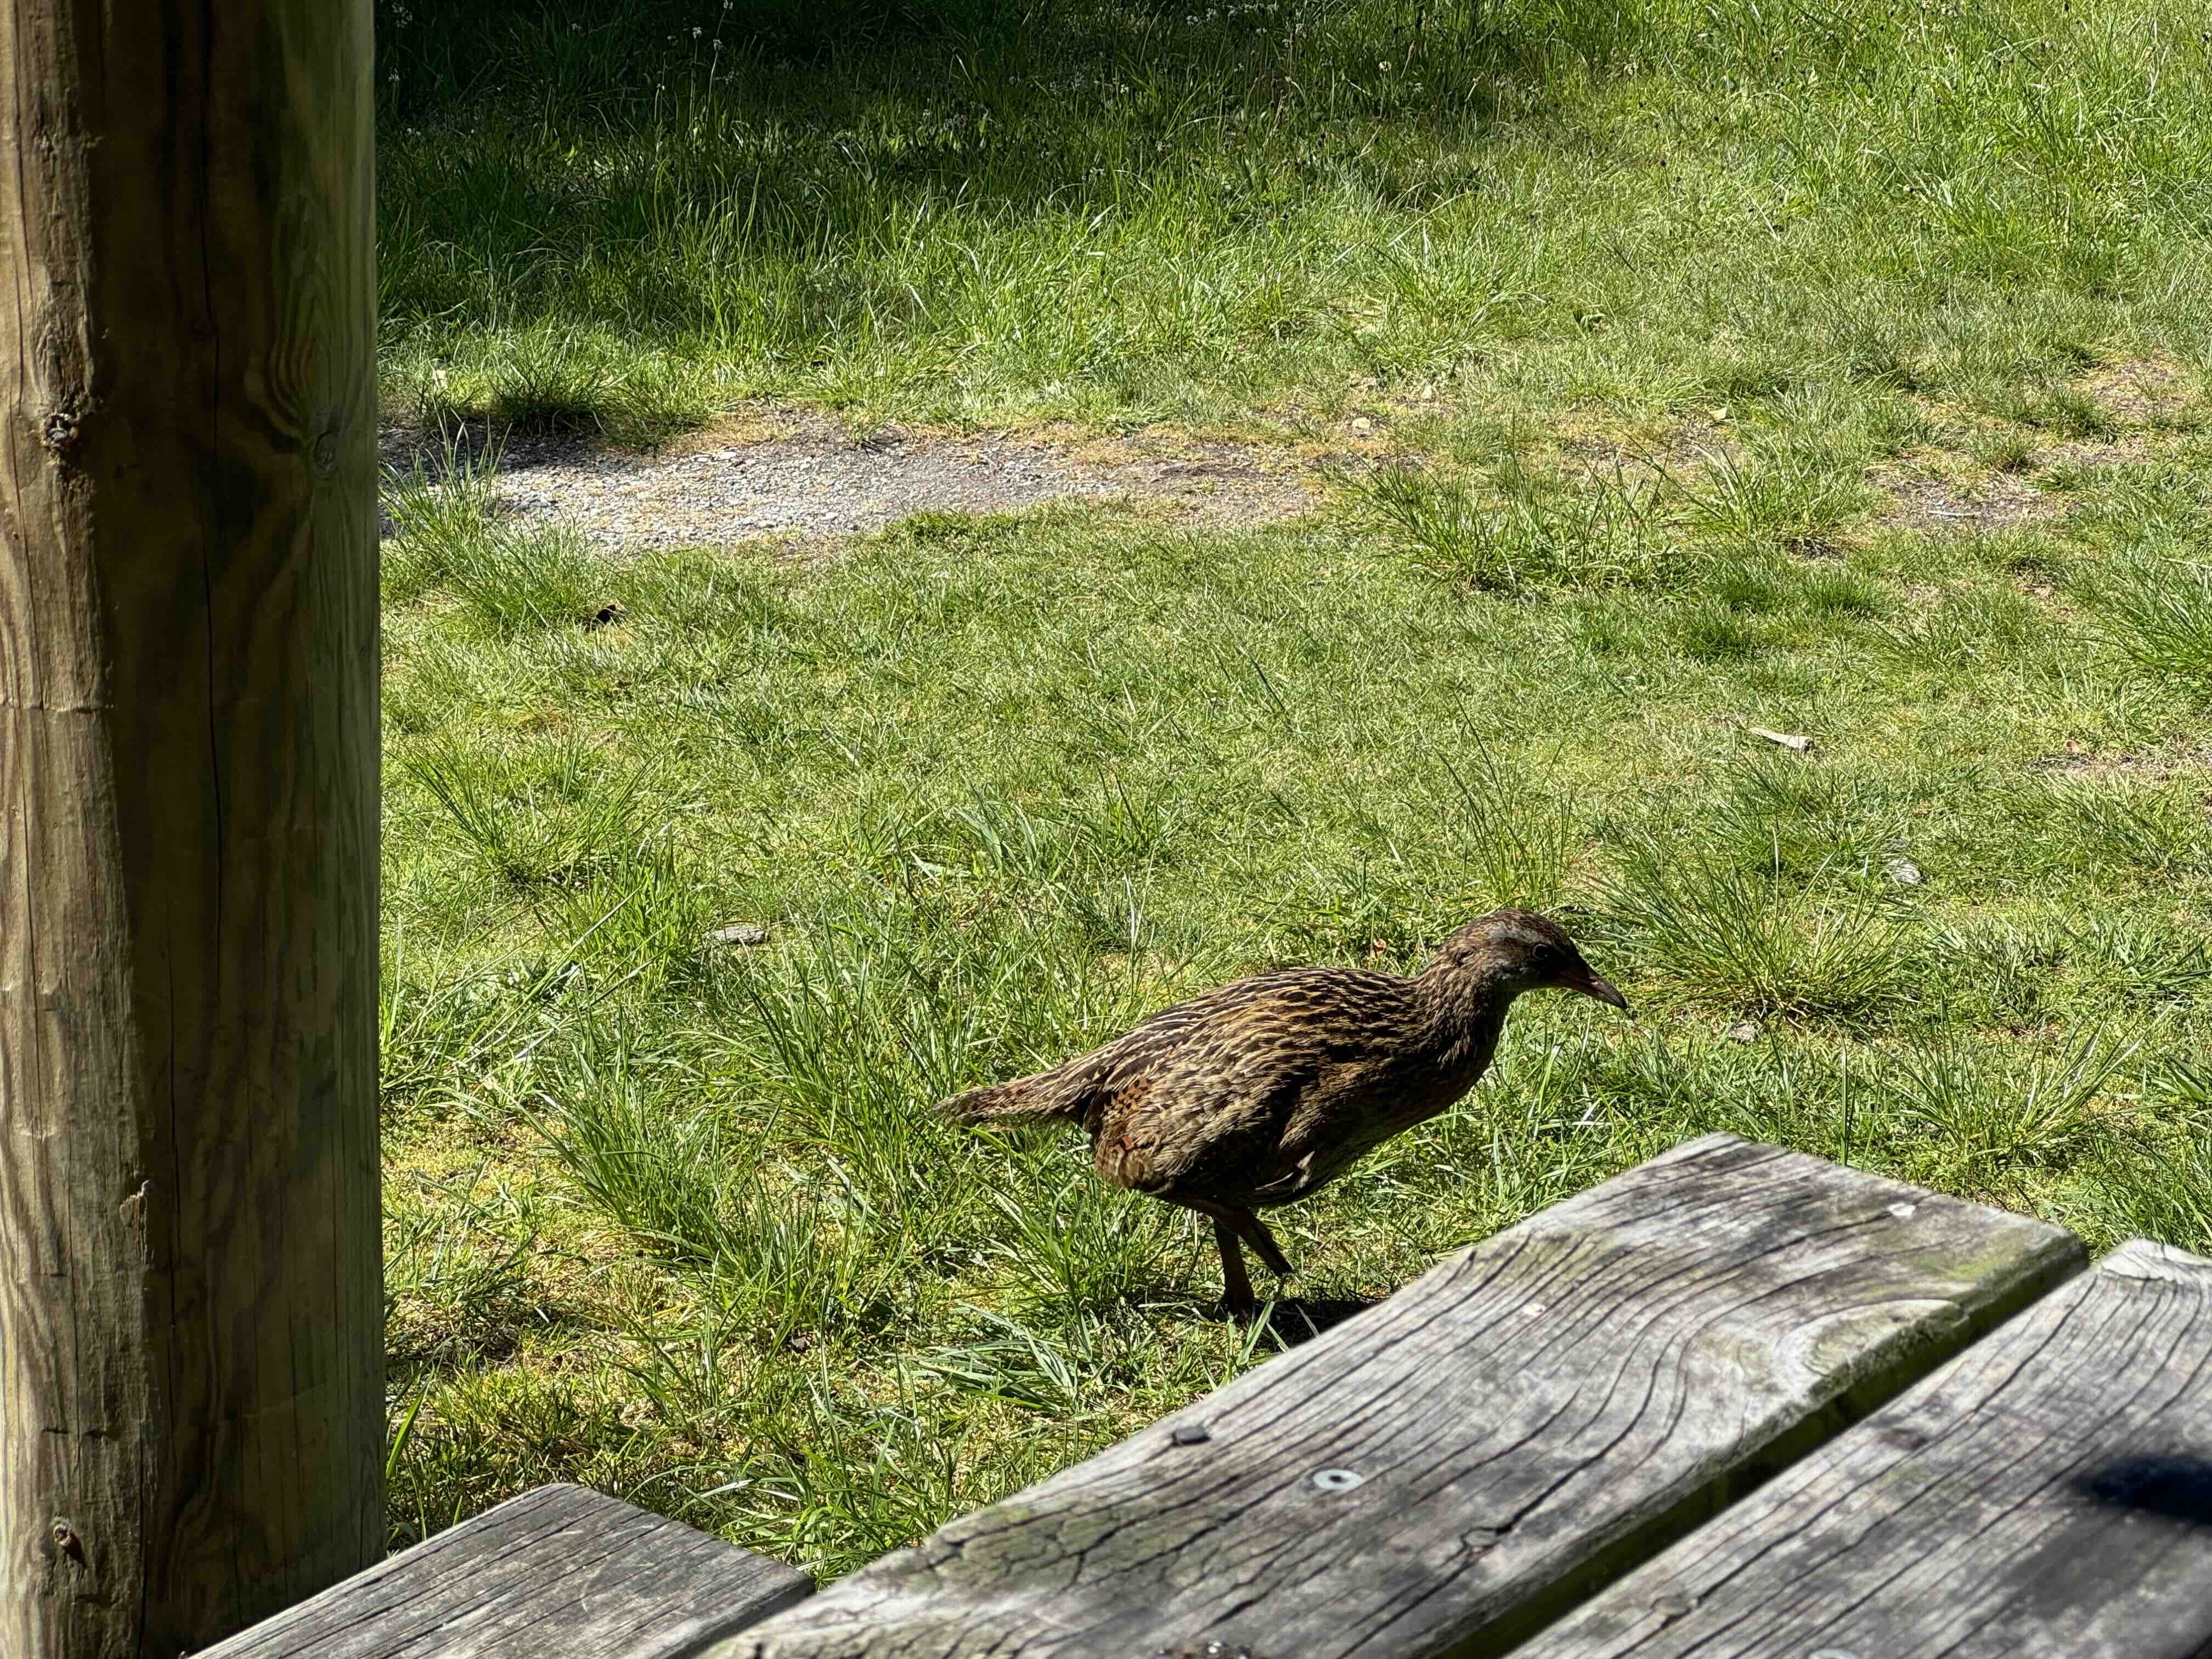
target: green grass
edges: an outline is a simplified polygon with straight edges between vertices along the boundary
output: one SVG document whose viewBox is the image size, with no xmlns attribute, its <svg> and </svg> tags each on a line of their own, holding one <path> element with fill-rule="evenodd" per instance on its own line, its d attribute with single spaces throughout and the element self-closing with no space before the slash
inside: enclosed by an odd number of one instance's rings
<svg viewBox="0 0 2212 1659">
<path fill-rule="evenodd" d="M 2201 356 L 2209 110 L 2171 92 L 2212 74 L 2196 7 L 2147 0 L 2112 7 L 1850 3 L 1817 14 L 1650 1 L 1495 0 L 1463 10 L 1383 1 L 1121 8 L 1085 3 L 841 5 L 644 0 L 613 13 L 573 0 L 380 0 L 382 288 L 387 386 L 404 405 L 651 434 L 750 396 L 798 396 L 865 412 L 945 419 L 1241 420 L 1262 409 L 1321 421 L 1431 390 L 1499 420 L 1599 404 L 1638 416 L 1785 413 L 1793 441 L 1750 452 L 1707 495 L 1716 516 L 1750 534 L 1805 534 L 1849 506 L 1854 453 L 1896 441 L 1901 392 L 1931 393 L 2065 436 L 2116 430 L 2113 416 L 2067 382 L 2118 333 L 2167 356 Z"/>
<path fill-rule="evenodd" d="M 2201 708 L 2212 708 L 2212 567 L 2168 556 L 2146 559 L 2118 570 L 2108 603 L 2113 640 L 2143 678 L 2179 687 Z"/>
<path fill-rule="evenodd" d="M 1325 459 L 1335 482 L 1313 517 L 1234 532 L 1097 503 L 995 519 L 933 514 L 800 562 L 763 544 L 615 556 L 500 514 L 494 458 L 392 482 L 386 551 L 385 1072 L 393 1538 L 410 1540 L 537 1480 L 576 1478 L 833 1575 L 1108 1443 L 1459 1247 L 1696 1133 L 1729 1128 L 2051 1218 L 2102 1247 L 2136 1231 L 2212 1250 L 2212 823 L 2207 755 L 2206 217 L 2208 48 L 2179 5 L 1855 6 L 1781 15 L 1674 3 L 1182 8 L 634 5 L 450 3 L 380 7 L 384 396 L 392 416 L 655 437 L 770 397 L 878 418 L 1234 434 Z M 1181 1213 L 1099 1188 L 1068 1139 L 956 1133 L 926 1110 L 942 1094 L 1049 1062 L 1206 985 L 1286 961 L 1413 967 L 1449 928 L 1503 902 L 1560 914 L 1640 1014 L 1533 998 L 1480 1090 L 1278 1223 L 1304 1298 L 1253 1331 L 1214 1318 L 1212 1242 Z M 2038 509 L 1917 520 L 1887 493 L 1903 477 Z M 2134 397 L 2114 377 L 2148 363 L 2171 395 Z M 1811 734 L 1809 755 L 1778 753 L 1749 726 Z"/>
</svg>

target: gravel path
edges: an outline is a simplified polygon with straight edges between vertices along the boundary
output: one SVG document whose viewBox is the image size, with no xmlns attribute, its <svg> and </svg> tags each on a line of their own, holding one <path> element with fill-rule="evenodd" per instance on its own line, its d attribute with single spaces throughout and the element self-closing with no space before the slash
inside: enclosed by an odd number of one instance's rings
<svg viewBox="0 0 2212 1659">
<path fill-rule="evenodd" d="M 1313 467 L 1294 453 L 1211 441 L 1080 438 L 1065 443 L 993 435 L 950 436 L 887 428 L 858 441 L 817 417 L 793 416 L 765 433 L 704 436 L 654 456 L 600 450 L 577 441 L 510 441 L 500 461 L 499 493 L 521 517 L 570 522 L 603 550 L 732 543 L 772 535 L 811 543 L 882 527 L 922 511 L 987 514 L 1017 511 L 1057 500 L 1128 500 L 1166 503 L 1178 521 L 1231 528 L 1297 516 L 1316 507 Z"/>
</svg>

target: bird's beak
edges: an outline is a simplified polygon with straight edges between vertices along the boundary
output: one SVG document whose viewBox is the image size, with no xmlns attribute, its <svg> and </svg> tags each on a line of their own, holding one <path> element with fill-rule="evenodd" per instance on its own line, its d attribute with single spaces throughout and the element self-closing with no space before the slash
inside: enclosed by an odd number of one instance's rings
<svg viewBox="0 0 2212 1659">
<path fill-rule="evenodd" d="M 1579 964 L 1558 980 L 1560 986 L 1618 1008 L 1626 1012 L 1632 1012 L 1627 1000 L 1616 988 L 1585 964 Z"/>
</svg>

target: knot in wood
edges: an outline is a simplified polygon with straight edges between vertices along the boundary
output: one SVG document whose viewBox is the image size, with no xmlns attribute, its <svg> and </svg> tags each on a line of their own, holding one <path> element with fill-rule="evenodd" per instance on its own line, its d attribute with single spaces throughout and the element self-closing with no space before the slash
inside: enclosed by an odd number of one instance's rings
<svg viewBox="0 0 2212 1659">
<path fill-rule="evenodd" d="M 312 447 L 313 465 L 319 474 L 326 477 L 335 471 L 339 459 L 339 447 L 335 433 L 326 431 L 317 437 Z"/>
<path fill-rule="evenodd" d="M 76 446 L 80 434 L 80 418 L 75 409 L 63 408 L 48 412 L 41 424 L 41 438 L 46 448 L 58 456 L 66 455 Z"/>
</svg>

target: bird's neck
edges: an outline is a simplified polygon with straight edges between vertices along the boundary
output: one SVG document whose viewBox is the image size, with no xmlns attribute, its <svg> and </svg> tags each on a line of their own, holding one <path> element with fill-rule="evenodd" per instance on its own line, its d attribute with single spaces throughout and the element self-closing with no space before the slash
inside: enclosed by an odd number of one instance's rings
<svg viewBox="0 0 2212 1659">
<path fill-rule="evenodd" d="M 1416 994 L 1425 1006 L 1432 1043 L 1447 1057 L 1447 1063 L 1480 1069 L 1486 1065 L 1497 1045 L 1516 988 L 1501 974 L 1478 967 L 1425 971 L 1416 981 Z"/>
</svg>

